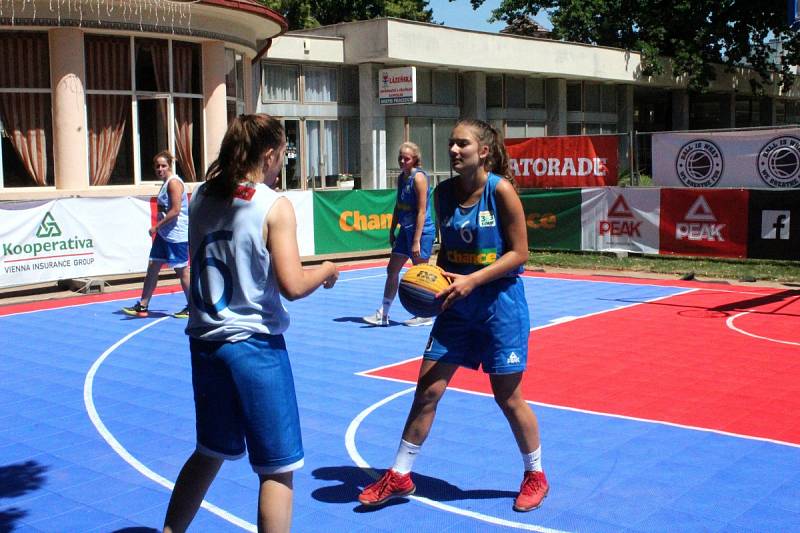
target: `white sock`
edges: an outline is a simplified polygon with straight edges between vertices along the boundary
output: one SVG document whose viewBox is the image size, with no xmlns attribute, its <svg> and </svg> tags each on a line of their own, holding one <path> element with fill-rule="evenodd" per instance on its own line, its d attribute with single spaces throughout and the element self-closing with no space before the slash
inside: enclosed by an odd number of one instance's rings
<svg viewBox="0 0 800 533">
<path fill-rule="evenodd" d="M 393 300 L 388 298 L 383 298 L 382 305 L 381 309 L 382 311 L 383 316 L 388 316 L 390 308 L 392 304 Z"/>
<path fill-rule="evenodd" d="M 525 471 L 542 471 L 541 458 L 541 446 L 532 452 L 527 454 L 522 454 L 524 465 Z"/>
<path fill-rule="evenodd" d="M 421 449 L 421 445 L 416 445 L 401 439 L 393 467 L 392 468 L 396 473 L 405 474 L 411 472 L 415 460 Z"/>
</svg>

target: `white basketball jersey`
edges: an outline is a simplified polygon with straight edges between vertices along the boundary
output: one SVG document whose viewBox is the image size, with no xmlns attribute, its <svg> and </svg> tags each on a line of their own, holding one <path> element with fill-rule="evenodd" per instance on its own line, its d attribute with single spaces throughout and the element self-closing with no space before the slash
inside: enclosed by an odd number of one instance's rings
<svg viewBox="0 0 800 533">
<path fill-rule="evenodd" d="M 189 207 L 189 240 L 191 263 L 190 313 L 186 333 L 192 337 L 208 340 L 235 341 L 246 339 L 255 333 L 281 334 L 289 327 L 289 315 L 282 303 L 269 252 L 264 244 L 262 229 L 269 211 L 280 196 L 263 184 L 247 184 L 238 186 L 232 202 L 207 195 L 204 183 L 195 190 Z"/>
</svg>

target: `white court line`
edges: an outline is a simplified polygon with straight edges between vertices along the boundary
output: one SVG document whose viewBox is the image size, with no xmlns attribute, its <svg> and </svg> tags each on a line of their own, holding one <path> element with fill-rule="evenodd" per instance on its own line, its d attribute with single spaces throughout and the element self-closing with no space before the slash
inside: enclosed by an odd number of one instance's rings
<svg viewBox="0 0 800 533">
<path fill-rule="evenodd" d="M 111 346 L 93 363 L 86 376 L 84 384 L 84 401 L 87 412 L 92 423 L 102 437 L 120 457 L 142 475 L 171 491 L 174 487 L 174 483 L 154 472 L 129 453 L 107 428 L 100 418 L 93 400 L 93 381 L 98 369 L 111 353 L 123 344 L 141 332 L 169 318 L 171 318 L 167 316 L 148 323 L 125 336 Z M 200 506 L 236 526 L 251 532 L 257 532 L 256 526 L 204 500 Z"/>
<path fill-rule="evenodd" d="M 536 525 L 512 521 L 467 510 L 421 496 L 411 495 L 405 497 L 430 506 L 448 512 L 496 525 L 542 533 L 565 533 L 559 530 Z M 370 476 L 377 480 L 378 476 L 375 471 L 363 458 L 358 451 L 355 444 L 355 435 L 361 423 L 367 416 L 380 407 L 399 397 L 415 391 L 415 387 L 410 387 L 387 397 L 373 404 L 360 412 L 348 426 L 345 436 L 345 444 L 349 455 L 357 466 L 367 471 Z"/>
<path fill-rule="evenodd" d="M 746 311 L 730 317 L 726 320 L 727 327 L 732 330 L 747 336 L 771 342 L 800 346 L 799 342 L 781 340 L 754 334 L 740 328 L 734 325 L 735 319 L 744 315 L 751 314 L 751 311 Z"/>
</svg>

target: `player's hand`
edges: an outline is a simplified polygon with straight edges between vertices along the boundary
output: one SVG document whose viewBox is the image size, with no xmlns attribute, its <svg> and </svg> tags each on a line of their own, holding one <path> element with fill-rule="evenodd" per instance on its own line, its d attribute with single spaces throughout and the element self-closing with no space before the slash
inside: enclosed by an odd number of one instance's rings
<svg viewBox="0 0 800 533">
<path fill-rule="evenodd" d="M 332 288 L 335 284 L 338 279 L 339 275 L 338 269 L 335 264 L 329 261 L 324 261 L 322 264 L 322 268 L 330 269 L 332 273 L 324 279 L 322 284 L 323 288 L 328 289 Z"/>
<path fill-rule="evenodd" d="M 412 243 L 411 252 L 412 258 L 416 260 L 420 258 L 421 252 L 421 246 L 419 241 L 415 241 Z"/>
<path fill-rule="evenodd" d="M 157 229 L 154 225 L 153 227 L 150 227 L 148 231 L 149 235 L 152 237 L 157 233 Z"/>
<path fill-rule="evenodd" d="M 445 289 L 436 295 L 436 298 L 444 298 L 442 309 L 446 309 L 451 306 L 454 302 L 469 295 L 477 285 L 471 276 L 447 272 L 443 272 L 445 276 L 451 279 L 451 284 Z"/>
<path fill-rule="evenodd" d="M 394 231 L 390 231 L 389 235 L 389 239 L 390 247 L 393 248 L 395 243 L 396 237 Z"/>
</svg>

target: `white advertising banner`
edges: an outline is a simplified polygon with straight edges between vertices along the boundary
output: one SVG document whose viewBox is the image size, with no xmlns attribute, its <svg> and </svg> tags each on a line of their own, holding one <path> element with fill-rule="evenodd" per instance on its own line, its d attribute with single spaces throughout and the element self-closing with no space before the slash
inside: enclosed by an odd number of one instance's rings
<svg viewBox="0 0 800 533">
<path fill-rule="evenodd" d="M 656 188 L 636 188 L 605 187 L 581 189 L 581 249 L 597 251 L 625 251 L 658 254 L 659 248 L 660 191 Z"/>
<path fill-rule="evenodd" d="M 300 256 L 305 257 L 313 256 L 315 253 L 314 234 L 313 195 L 312 191 L 288 191 L 283 193 L 291 202 L 295 211 L 297 223 L 297 238 Z"/>
<path fill-rule="evenodd" d="M 151 241 L 147 229 L 150 225 L 150 207 L 147 201 L 127 197 L 123 198 L 76 198 L 55 200 L 21 209 L 0 205 L 0 287 L 6 287 L 66 279 L 146 271 Z"/>
<path fill-rule="evenodd" d="M 715 132 L 689 132 L 653 134 L 652 145 L 653 179 L 656 185 L 668 187 L 708 187 L 777 188 L 781 189 L 800 188 L 800 129 L 796 128 Z"/>
</svg>

